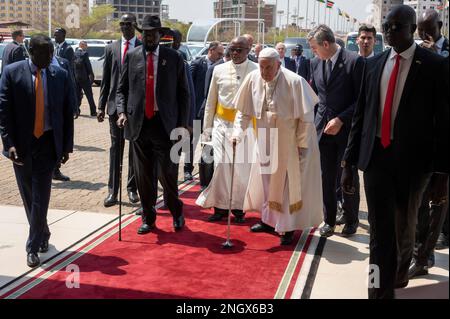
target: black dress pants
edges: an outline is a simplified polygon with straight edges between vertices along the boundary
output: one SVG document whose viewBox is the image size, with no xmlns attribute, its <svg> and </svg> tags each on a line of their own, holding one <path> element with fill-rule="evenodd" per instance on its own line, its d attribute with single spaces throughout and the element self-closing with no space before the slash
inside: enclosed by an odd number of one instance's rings
<svg viewBox="0 0 450 319">
<path fill-rule="evenodd" d="M 162 185 L 164 192 L 167 197 L 167 204 L 170 211 L 174 218 L 181 216 L 183 204 L 178 195 L 178 187 L 177 183 L 178 175 L 178 163 L 172 161 L 170 157 L 170 151 L 173 144 L 169 137 L 157 112 L 152 119 L 144 119 L 143 125 L 139 136 L 137 140 L 131 142 L 133 154 L 133 160 L 136 177 L 137 186 L 143 209 L 142 219 L 143 223 L 152 224 L 156 219 L 156 212 L 155 207 L 157 196 L 157 189 L 158 169 L 159 167 L 159 179 Z"/>
<path fill-rule="evenodd" d="M 111 139 L 111 143 L 109 161 L 109 172 L 108 189 L 109 193 L 116 197 L 118 193 L 119 187 L 119 176 L 120 162 L 123 158 L 124 147 L 125 143 L 125 139 L 120 134 L 120 130 L 116 123 L 118 118 L 117 113 L 113 113 L 115 114 L 109 116 L 110 134 Z M 136 192 L 137 189 L 135 176 L 133 166 L 133 153 L 130 145 L 129 154 L 128 172 L 127 189 L 128 192 Z"/>
<path fill-rule="evenodd" d="M 344 152 L 346 147 L 347 139 L 342 136 L 334 136 L 323 134 L 319 143 L 322 174 L 322 181 L 324 208 L 324 222 L 331 226 L 335 226 L 336 222 L 337 208 L 337 190 L 338 186 L 337 181 L 337 177 L 341 171 L 340 167 Z M 359 211 L 360 195 L 359 178 L 357 169 L 355 167 L 354 176 L 354 184 L 356 189 L 356 193 L 352 195 L 342 193 L 344 215 L 348 223 L 354 223 L 359 220 L 358 215 Z"/>
<path fill-rule="evenodd" d="M 440 205 L 430 204 L 431 185 L 429 183 L 425 190 L 421 204 L 418 211 L 417 227 L 416 232 L 416 249 L 414 253 L 414 258 L 417 264 L 423 266 L 427 266 L 428 262 L 428 259 L 433 252 L 438 239 L 444 224 L 448 210 L 448 201 L 444 204 Z"/>
<path fill-rule="evenodd" d="M 47 216 L 51 190 L 52 174 L 57 162 L 55 150 L 53 132 L 48 130 L 39 139 L 33 138 L 31 149 L 24 161 L 24 165 L 20 166 L 15 164 L 13 165 L 19 190 L 25 209 L 29 225 L 29 234 L 26 245 L 26 249 L 27 253 L 37 253 L 42 242 L 50 239 L 50 233 L 47 221 Z"/>
<path fill-rule="evenodd" d="M 83 91 L 88 101 L 91 115 L 96 113 L 96 107 L 95 102 L 93 96 L 92 87 L 92 83 L 88 80 L 77 80 L 78 98 L 79 103 L 79 107 L 80 109 L 82 98 L 82 91 Z"/>
<path fill-rule="evenodd" d="M 369 286 L 369 299 L 387 299 L 394 298 L 394 290 L 396 286 L 408 284 L 408 271 L 413 253 L 418 209 L 426 186 L 431 174 L 415 172 L 396 163 L 393 156 L 392 145 L 384 150 L 379 138 L 376 138 L 371 160 L 364 174 L 364 182 L 368 208 L 368 216 L 370 227 L 370 265 L 378 267 L 379 271 L 379 285 Z"/>
</svg>

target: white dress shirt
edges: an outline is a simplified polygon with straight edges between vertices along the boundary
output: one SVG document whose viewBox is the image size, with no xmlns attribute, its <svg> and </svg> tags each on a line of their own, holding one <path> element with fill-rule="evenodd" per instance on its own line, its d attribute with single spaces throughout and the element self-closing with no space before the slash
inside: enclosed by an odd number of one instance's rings
<svg viewBox="0 0 450 319">
<path fill-rule="evenodd" d="M 375 56 L 375 54 L 373 50 L 372 53 L 367 56 L 366 58 L 370 58 L 374 56 Z M 360 51 L 359 53 L 358 51 L 359 56 L 363 56 Z"/>
<path fill-rule="evenodd" d="M 159 49 L 160 47 L 158 46 L 155 51 L 151 52 L 153 53 L 147 52 L 147 57 L 149 53 L 150 54 L 153 54 L 153 59 L 154 73 L 153 77 L 154 75 L 154 111 L 156 112 L 159 110 L 157 104 L 156 92 L 157 76 L 158 67 L 159 55 Z M 146 64 L 146 71 L 147 69 L 147 62 Z"/>
<path fill-rule="evenodd" d="M 408 49 L 400 53 L 401 58 L 400 60 L 399 71 L 397 79 L 392 107 L 391 122 L 391 139 L 393 139 L 394 125 L 399 106 L 408 74 L 413 61 L 414 54 L 416 49 L 416 43 L 413 43 Z M 382 119 L 388 88 L 389 82 L 395 63 L 397 52 L 392 48 L 388 59 L 387 60 L 382 74 L 380 86 L 380 101 L 377 131 L 377 136 L 381 138 L 381 127 Z"/>
<path fill-rule="evenodd" d="M 122 36 L 121 47 L 121 52 L 122 62 L 124 56 L 126 44 L 127 40 Z M 133 38 L 129 40 L 129 45 L 128 50 L 127 52 L 134 48 L 135 47 L 136 39 L 137 39 L 135 35 Z"/>
</svg>

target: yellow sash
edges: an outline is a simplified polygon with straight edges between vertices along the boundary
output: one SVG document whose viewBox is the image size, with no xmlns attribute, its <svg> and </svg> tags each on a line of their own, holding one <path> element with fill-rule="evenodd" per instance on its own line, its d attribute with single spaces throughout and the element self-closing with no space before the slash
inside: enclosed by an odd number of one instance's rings
<svg viewBox="0 0 450 319">
<path fill-rule="evenodd" d="M 216 115 L 222 119 L 229 122 L 233 123 L 235 119 L 237 113 L 237 109 L 228 108 L 219 103 L 217 103 L 216 110 Z M 257 125 L 256 127 L 256 119 L 254 116 L 252 119 L 253 128 L 254 128 L 256 132 Z"/>
</svg>

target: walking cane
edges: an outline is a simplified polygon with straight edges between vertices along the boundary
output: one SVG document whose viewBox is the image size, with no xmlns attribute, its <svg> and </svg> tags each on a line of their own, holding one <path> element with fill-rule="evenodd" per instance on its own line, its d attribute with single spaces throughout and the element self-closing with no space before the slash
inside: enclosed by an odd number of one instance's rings
<svg viewBox="0 0 450 319">
<path fill-rule="evenodd" d="M 233 187 L 234 175 L 235 161 L 236 141 L 237 140 L 233 140 L 233 151 L 231 179 L 230 193 L 229 206 L 228 215 L 227 236 L 227 240 L 221 246 L 225 249 L 229 249 L 233 247 L 233 245 L 231 241 L 230 240 L 230 231 L 231 215 L 232 205 Z"/>
<path fill-rule="evenodd" d="M 122 140 L 124 139 L 123 132 L 123 127 L 118 128 L 120 131 L 119 136 L 120 134 L 119 141 L 120 158 L 119 161 L 119 241 L 122 241 L 122 191 L 122 176 L 123 156 L 123 151 L 122 149 L 124 141 Z"/>
</svg>

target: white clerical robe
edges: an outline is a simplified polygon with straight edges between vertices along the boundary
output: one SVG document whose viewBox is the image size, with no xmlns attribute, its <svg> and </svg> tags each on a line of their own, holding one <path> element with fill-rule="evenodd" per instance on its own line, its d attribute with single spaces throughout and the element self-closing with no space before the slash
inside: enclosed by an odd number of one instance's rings
<svg viewBox="0 0 450 319">
<path fill-rule="evenodd" d="M 319 225 L 323 218 L 323 211 L 320 157 L 316 131 L 314 125 L 314 106 L 318 103 L 319 99 L 305 79 L 284 68 L 281 68 L 274 80 L 268 83 L 263 80 L 258 70 L 251 73 L 244 81 L 235 99 L 234 103 L 239 111 L 234 124 L 235 128 L 234 135 L 241 136 L 251 119 L 256 118 L 257 134 L 256 153 L 256 160 L 252 166 L 248 187 L 245 194 L 244 211 L 259 211 L 263 222 L 275 228 L 277 232 L 282 233 Z"/>
<path fill-rule="evenodd" d="M 238 91 L 241 84 L 249 73 L 258 68 L 258 65 L 248 60 L 240 64 L 235 64 L 231 61 L 216 66 L 214 69 L 205 109 L 204 122 L 203 130 L 206 131 L 212 128 L 212 141 L 214 156 L 214 173 L 211 181 L 209 185 L 198 197 L 196 204 L 205 208 L 217 207 L 223 209 L 229 209 L 230 192 L 232 169 L 232 147 L 230 142 L 230 138 L 233 128 L 233 124 L 235 117 L 237 111 L 232 102 Z M 233 193 L 231 209 L 243 210 L 244 196 L 248 184 L 251 166 L 249 158 L 254 156 L 245 149 L 253 149 L 254 136 L 250 136 L 243 143 L 236 148 L 236 153 L 233 182 Z"/>
</svg>

